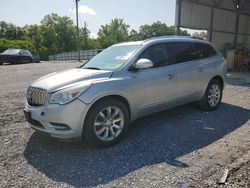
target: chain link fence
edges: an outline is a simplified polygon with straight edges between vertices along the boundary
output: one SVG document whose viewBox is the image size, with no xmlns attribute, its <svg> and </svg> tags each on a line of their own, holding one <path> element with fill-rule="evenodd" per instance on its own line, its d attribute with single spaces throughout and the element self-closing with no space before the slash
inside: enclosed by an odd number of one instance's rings
<svg viewBox="0 0 250 188">
<path fill-rule="evenodd" d="M 58 54 L 52 55 L 49 56 L 49 60 L 52 61 L 63 61 L 74 60 L 78 60 L 78 51 L 74 51 L 76 52 L 66 52 Z M 88 60 L 92 59 L 92 58 L 103 50 L 104 49 L 95 49 L 93 50 L 81 50 L 80 53 L 80 60 Z"/>
</svg>

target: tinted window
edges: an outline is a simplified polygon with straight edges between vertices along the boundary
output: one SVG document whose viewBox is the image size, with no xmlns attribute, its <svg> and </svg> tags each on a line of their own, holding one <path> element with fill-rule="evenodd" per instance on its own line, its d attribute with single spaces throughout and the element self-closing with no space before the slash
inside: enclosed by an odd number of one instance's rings
<svg viewBox="0 0 250 188">
<path fill-rule="evenodd" d="M 186 62 L 191 61 L 197 59 L 195 51 L 191 43 L 181 42 L 170 42 L 168 43 L 160 44 L 152 46 L 145 50 L 142 54 L 139 59 L 143 58 L 150 59 L 153 63 L 155 68 L 156 67 L 162 66 L 166 65 L 169 65 Z"/>
<path fill-rule="evenodd" d="M 197 52 L 197 58 L 206 58 L 211 57 L 217 54 L 215 50 L 211 45 L 203 43 L 194 43 L 194 46 Z"/>
<path fill-rule="evenodd" d="M 155 68 L 156 67 L 167 65 L 167 53 L 165 44 L 157 44 L 159 45 L 155 45 L 150 47 L 143 52 L 139 59 L 143 58 L 148 59 L 150 59 L 153 63 Z"/>
<path fill-rule="evenodd" d="M 168 60 L 167 58 L 168 64 L 173 64 L 186 62 L 191 61 L 196 59 L 195 51 L 194 50 L 191 44 L 192 43 L 180 42 L 170 42 L 172 43 L 167 43 L 166 46 L 168 53 Z"/>
</svg>

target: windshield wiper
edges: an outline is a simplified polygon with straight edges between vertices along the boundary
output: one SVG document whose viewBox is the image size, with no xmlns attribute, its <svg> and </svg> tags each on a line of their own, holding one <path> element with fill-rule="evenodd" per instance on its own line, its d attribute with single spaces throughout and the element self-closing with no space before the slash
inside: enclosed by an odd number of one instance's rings
<svg viewBox="0 0 250 188">
<path fill-rule="evenodd" d="M 83 67 L 85 69 L 100 70 L 102 69 L 95 67 L 85 67 L 87 68 Z"/>
</svg>

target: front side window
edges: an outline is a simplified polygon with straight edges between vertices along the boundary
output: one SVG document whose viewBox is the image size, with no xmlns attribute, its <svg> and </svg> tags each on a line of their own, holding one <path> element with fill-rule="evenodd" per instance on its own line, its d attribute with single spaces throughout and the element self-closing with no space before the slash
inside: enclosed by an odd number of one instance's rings
<svg viewBox="0 0 250 188">
<path fill-rule="evenodd" d="M 142 53 L 139 59 L 141 59 L 143 58 L 151 60 L 153 63 L 154 67 L 158 67 L 163 66 L 168 64 L 167 61 L 167 53 L 165 44 L 157 44 L 159 45 L 155 45 L 148 48 Z"/>
<path fill-rule="evenodd" d="M 119 46 L 112 46 L 103 51 L 90 60 L 90 61 L 80 68 L 89 69 L 108 70 L 114 70 L 119 68 L 130 59 L 135 52 L 139 49 L 140 45 L 123 45 Z"/>
</svg>

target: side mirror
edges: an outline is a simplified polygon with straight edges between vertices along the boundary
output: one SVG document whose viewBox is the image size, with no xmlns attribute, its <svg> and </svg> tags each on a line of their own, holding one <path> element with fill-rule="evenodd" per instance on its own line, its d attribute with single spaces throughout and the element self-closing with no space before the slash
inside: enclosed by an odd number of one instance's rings
<svg viewBox="0 0 250 188">
<path fill-rule="evenodd" d="M 153 62 L 151 60 L 147 59 L 139 59 L 136 63 L 134 68 L 138 70 L 145 69 L 153 67 Z"/>
</svg>

